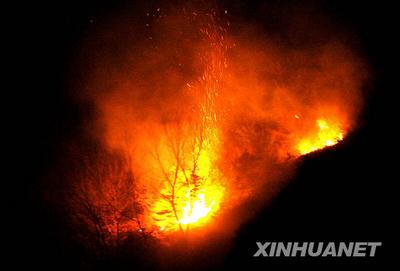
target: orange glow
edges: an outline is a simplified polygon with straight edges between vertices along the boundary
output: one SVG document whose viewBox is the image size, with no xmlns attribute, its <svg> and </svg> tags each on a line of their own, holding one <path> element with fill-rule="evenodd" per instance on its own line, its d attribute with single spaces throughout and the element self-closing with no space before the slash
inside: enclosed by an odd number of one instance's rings
<svg viewBox="0 0 400 271">
<path fill-rule="evenodd" d="M 243 28 L 228 34 L 228 25 L 214 13 L 197 11 L 163 16 L 152 22 L 150 39 L 150 28 L 145 30 L 144 38 L 128 46 L 122 37 L 131 31 L 122 31 L 119 36 L 113 32 L 101 36 L 99 47 L 113 44 L 108 52 L 114 52 L 114 46 L 120 50 L 115 58 L 107 54 L 100 54 L 91 82 L 85 88 L 96 109 L 98 136 L 105 149 L 115 151 L 127 159 L 122 176 L 131 176 L 132 196 L 129 204 L 118 203 L 120 214 L 107 220 L 104 224 L 117 226 L 115 231 L 137 232 L 163 237 L 193 230 L 201 233 L 215 225 L 229 213 L 235 216 L 230 223 L 232 229 L 244 221 L 249 212 L 246 203 L 262 206 L 256 201 L 268 199 L 279 185 L 272 184 L 285 178 L 296 159 L 311 152 L 337 144 L 355 127 L 356 119 L 362 108 L 361 88 L 363 81 L 361 62 L 345 44 L 317 40 L 321 46 L 292 48 L 290 43 L 275 44 L 275 40 Z M 115 195 L 121 192 L 119 181 L 114 194 L 95 203 L 98 210 L 104 210 L 111 198 L 124 199 Z M 111 172 L 103 178 L 113 180 L 115 174 Z M 86 184 L 82 181 L 84 189 L 95 190 Z M 104 186 L 108 182 L 101 179 L 98 183 Z M 92 192 L 93 199 L 98 194 Z"/>
<path fill-rule="evenodd" d="M 177 127 L 165 127 L 170 130 L 160 142 L 151 144 L 160 146 L 156 161 L 148 161 L 157 164 L 164 176 L 163 187 L 160 193 L 161 197 L 156 197 L 150 208 L 151 224 L 156 227 L 155 231 L 167 232 L 187 230 L 208 224 L 212 217 L 216 215 L 220 208 L 223 200 L 225 188 L 222 183 L 223 175 L 217 165 L 220 155 L 220 128 L 218 122 L 219 118 L 215 102 L 219 89 L 218 81 L 223 71 L 222 63 L 224 59 L 224 53 L 220 46 L 213 46 L 203 55 L 204 73 L 192 82 L 186 82 L 185 90 L 191 95 L 193 106 L 188 118 L 183 120 Z M 215 29 L 202 29 L 207 38 L 213 39 L 216 33 L 211 32 Z"/>
<path fill-rule="evenodd" d="M 171 231 L 184 230 L 189 228 L 195 228 L 206 224 L 218 212 L 224 193 L 224 189 L 219 182 L 218 177 L 218 171 L 214 168 L 215 158 L 210 150 L 211 146 L 208 142 L 203 142 L 201 147 L 196 145 L 196 151 L 201 148 L 200 152 L 188 156 L 187 160 L 181 163 L 192 167 L 185 170 L 185 167 L 179 168 L 174 165 L 170 167 L 168 179 L 172 181 L 166 181 L 164 187 L 161 191 L 161 198 L 156 199 L 151 208 L 152 218 L 152 222 L 158 229 L 158 231 Z"/>
<path fill-rule="evenodd" d="M 301 140 L 297 145 L 297 149 L 300 154 L 304 155 L 309 153 L 323 148 L 328 146 L 332 146 L 336 144 L 343 139 L 344 135 L 342 128 L 338 124 L 334 123 L 329 123 L 324 119 L 318 119 L 316 122 L 316 127 L 315 131 L 310 131 L 310 134 Z"/>
</svg>

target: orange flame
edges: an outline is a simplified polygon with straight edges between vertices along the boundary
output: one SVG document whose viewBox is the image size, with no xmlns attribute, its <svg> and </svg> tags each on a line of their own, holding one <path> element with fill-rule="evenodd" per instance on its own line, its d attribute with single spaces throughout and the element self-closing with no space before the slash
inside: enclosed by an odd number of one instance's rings
<svg viewBox="0 0 400 271">
<path fill-rule="evenodd" d="M 210 146 L 207 142 L 203 142 L 203 146 L 195 162 L 191 160 L 181 162 L 188 165 L 195 165 L 195 169 L 186 169 L 182 168 L 177 170 L 176 165 L 171 167 L 169 179 L 175 179 L 170 182 L 167 181 L 165 186 L 161 191 L 162 197 L 157 199 L 153 204 L 151 209 L 152 217 L 152 223 L 157 227 L 159 231 L 173 231 L 182 230 L 189 227 L 194 228 L 208 223 L 211 217 L 216 214 L 220 207 L 224 192 L 224 188 L 220 184 L 217 176 L 220 174 L 215 168 L 214 159 L 211 152 L 207 150 Z"/>
<path fill-rule="evenodd" d="M 109 92 L 91 95 L 101 112 L 101 126 L 105 128 L 104 137 L 108 147 L 120 150 L 131 159 L 130 169 L 141 192 L 136 199 L 145 205 L 137 215 L 140 226 L 139 230 L 157 234 L 188 230 L 209 224 L 216 217 L 248 200 L 269 182 L 269 174 L 281 163 L 340 142 L 351 129 L 361 106 L 360 86 L 363 78 L 356 76 L 360 69 L 355 58 L 344 46 L 330 43 L 311 53 L 270 45 L 254 37 L 229 36 L 212 15 L 208 14 L 202 20 L 197 12 L 188 24 L 186 16 L 163 17 L 153 29 L 161 29 L 162 35 L 152 37 L 139 47 L 137 57 L 129 71 L 130 76 L 121 78 L 119 66 L 115 75 L 102 74 L 95 76 L 100 86 L 117 86 Z"/>
<path fill-rule="evenodd" d="M 332 124 L 328 123 L 325 119 L 318 119 L 316 122 L 317 131 L 303 139 L 297 144 L 297 149 L 300 154 L 303 155 L 310 153 L 328 146 L 332 146 L 336 144 L 343 139 L 344 135 L 342 128 L 338 125 L 334 123 Z"/>
</svg>

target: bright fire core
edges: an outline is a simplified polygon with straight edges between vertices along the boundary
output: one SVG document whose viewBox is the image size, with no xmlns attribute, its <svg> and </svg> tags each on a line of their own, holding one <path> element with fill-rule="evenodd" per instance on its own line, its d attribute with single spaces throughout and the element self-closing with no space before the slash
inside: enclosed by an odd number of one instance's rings
<svg viewBox="0 0 400 271">
<path fill-rule="evenodd" d="M 304 139 L 301 140 L 297 146 L 297 149 L 301 155 L 304 155 L 310 153 L 328 146 L 332 146 L 336 144 L 343 139 L 343 132 L 339 125 L 329 123 L 324 119 L 318 119 L 316 122 L 316 127 L 317 131 L 315 131 Z"/>
</svg>

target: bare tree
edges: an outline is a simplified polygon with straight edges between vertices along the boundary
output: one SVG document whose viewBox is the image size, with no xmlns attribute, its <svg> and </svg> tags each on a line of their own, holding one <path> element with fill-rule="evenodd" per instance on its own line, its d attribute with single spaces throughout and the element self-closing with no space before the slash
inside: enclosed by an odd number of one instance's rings
<svg viewBox="0 0 400 271">
<path fill-rule="evenodd" d="M 153 218 L 157 221 L 168 221 L 173 225 L 177 225 L 180 231 L 184 231 L 181 221 L 182 217 L 182 204 L 186 204 L 189 202 L 191 209 L 203 178 L 198 175 L 198 164 L 201 153 L 204 147 L 204 142 L 203 127 L 192 125 L 185 125 L 181 124 L 168 127 L 164 127 L 164 133 L 165 137 L 161 140 L 160 146 L 155 147 L 153 154 L 154 161 L 157 166 L 156 168 L 161 174 L 160 176 L 163 189 L 160 192 L 160 198 L 167 203 L 161 207 L 156 209 Z"/>
<path fill-rule="evenodd" d="M 118 154 L 111 154 L 101 150 L 96 150 L 81 159 L 79 165 L 75 166 L 70 177 L 70 183 L 67 192 L 69 212 L 80 237 L 87 245 L 96 247 L 102 251 L 117 247 L 124 238 L 131 232 L 143 232 L 142 225 L 139 218 L 144 209 L 138 199 L 134 175 L 130 169 L 129 160 Z"/>
<path fill-rule="evenodd" d="M 174 123 L 169 123 L 164 126 L 163 134 L 158 145 L 153 152 L 153 157 L 161 174 L 162 181 L 165 185 L 160 194 L 161 198 L 168 203 L 162 208 L 157 208 L 153 218 L 157 221 L 167 220 L 178 226 L 181 231 L 183 231 L 181 220 L 183 203 L 186 209 L 193 210 L 193 204 L 197 197 L 200 189 L 204 181 L 208 176 L 201 176 L 200 172 L 199 163 L 202 156 L 207 159 L 211 159 L 211 157 L 204 157 L 204 152 L 208 149 L 215 147 L 210 145 L 217 140 L 216 129 L 217 116 L 216 116 L 214 100 L 218 86 L 218 80 L 214 77 L 219 75 L 206 70 L 203 75 L 199 79 L 193 86 L 189 85 L 191 89 L 193 97 L 197 102 L 197 107 L 188 112 L 181 112 L 180 114 L 186 117 Z M 212 62 L 208 69 L 215 69 L 214 64 Z M 186 207 L 189 202 L 189 208 Z"/>
</svg>

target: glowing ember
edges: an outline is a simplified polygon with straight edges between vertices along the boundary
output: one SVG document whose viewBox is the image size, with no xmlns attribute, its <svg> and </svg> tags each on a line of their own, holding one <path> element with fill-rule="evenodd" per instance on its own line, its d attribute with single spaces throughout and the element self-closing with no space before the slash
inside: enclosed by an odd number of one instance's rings
<svg viewBox="0 0 400 271">
<path fill-rule="evenodd" d="M 324 119 L 318 119 L 316 122 L 316 127 L 318 128 L 318 132 L 316 134 L 312 134 L 304 139 L 301 140 L 297 146 L 298 152 L 302 155 L 321 149 L 328 146 L 332 146 L 336 144 L 341 140 L 343 140 L 343 134 L 342 130 L 339 125 L 335 124 L 330 124 Z"/>
</svg>

